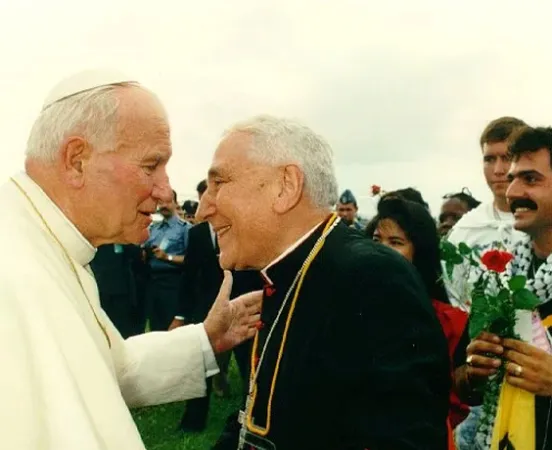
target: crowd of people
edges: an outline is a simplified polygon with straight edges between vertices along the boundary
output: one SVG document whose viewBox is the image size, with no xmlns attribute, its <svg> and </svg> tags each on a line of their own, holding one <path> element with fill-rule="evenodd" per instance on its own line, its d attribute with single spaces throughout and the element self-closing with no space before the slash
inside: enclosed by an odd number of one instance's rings
<svg viewBox="0 0 552 450">
<path fill-rule="evenodd" d="M 356 199 L 351 190 L 344 190 L 333 207 L 342 223 L 375 241 L 395 250 L 414 266 L 432 300 L 432 305 L 447 339 L 452 379 L 461 386 L 467 373 L 466 360 L 466 348 L 469 344 L 467 326 L 470 307 L 470 290 L 475 280 L 470 280 L 464 266 L 457 267 L 452 277 L 445 276 L 440 251 L 440 239 L 446 239 L 456 244 L 463 243 L 480 249 L 491 248 L 498 241 L 510 249 L 524 234 L 513 227 L 514 218 L 506 198 L 507 178 L 511 162 L 508 153 L 508 139 L 517 129 L 526 126 L 521 120 L 506 117 L 492 121 L 482 135 L 480 143 L 485 177 L 493 196 L 493 201 L 482 205 L 467 188 L 444 195 L 440 210 L 434 218 L 421 192 L 411 186 L 390 192 L 375 191 L 374 200 L 378 203 L 376 216 L 361 217 Z M 146 311 L 153 311 L 163 302 L 169 305 L 163 325 L 155 329 L 170 329 L 190 323 L 197 323 L 205 318 L 222 281 L 222 272 L 218 259 L 220 249 L 212 226 L 206 221 L 196 224 L 197 202 L 193 211 L 188 208 L 195 201 L 187 199 L 180 208 L 173 190 L 173 203 L 160 205 L 159 211 L 163 218 L 162 222 L 152 225 L 150 238 L 142 248 L 142 258 L 137 259 L 145 268 L 138 273 L 150 273 L 149 283 L 155 287 L 156 264 L 167 259 L 165 251 L 182 260 L 171 261 L 176 277 L 174 285 L 179 286 L 178 301 L 171 301 L 167 292 L 143 302 L 143 309 L 139 315 L 155 323 Z M 450 392 L 450 408 L 448 418 L 450 437 L 449 448 L 468 449 L 477 448 L 476 431 L 481 409 L 476 406 L 470 407 L 471 398 L 466 400 L 464 391 L 453 388 Z M 180 426 L 183 431 L 201 432 L 207 424 L 210 393 L 214 384 L 216 394 L 224 396 L 228 388 L 226 374 L 230 353 L 218 359 L 221 371 L 209 384 L 208 396 L 189 401 Z M 162 253 L 157 248 L 163 236 L 155 236 L 164 223 L 168 234 L 170 222 L 179 223 L 183 229 L 180 241 L 186 243 L 180 248 L 165 248 Z M 250 344 L 246 342 L 235 350 L 243 385 L 248 385 Z M 233 415 L 229 420 L 234 436 L 227 430 L 216 448 L 235 448 L 238 433 L 231 424 L 237 419 Z M 248 275 L 249 281 L 242 292 L 262 287 L 260 274 L 255 270 L 235 272 L 241 276 Z M 118 316 L 115 309 L 112 314 L 108 306 L 114 303 L 106 300 L 104 307 L 115 323 L 120 319 L 122 328 L 129 316 Z M 198 201 L 208 188 L 207 180 L 203 180 L 197 185 Z M 129 296 L 124 302 L 119 299 L 117 305 L 132 303 Z M 144 331 L 144 319 L 140 323 L 140 332 Z M 101 279 L 97 277 L 101 292 L 102 286 Z M 119 268 L 129 267 L 124 262 Z M 223 445 L 225 439 L 232 443 Z"/>
<path fill-rule="evenodd" d="M 189 400 L 178 426 L 184 433 L 199 433 L 207 427 L 211 394 L 228 395 L 227 367 L 233 352 L 244 386 L 242 408 L 230 417 L 214 449 L 472 450 L 501 449 L 532 450 L 552 448 L 550 417 L 552 408 L 552 350 L 549 327 L 552 323 L 552 128 L 534 128 L 511 116 L 492 120 L 481 134 L 479 151 L 492 202 L 479 203 L 466 188 L 444 196 L 440 211 L 433 216 L 421 192 L 410 186 L 388 192 L 376 190 L 377 213 L 361 219 L 355 197 L 349 189 L 338 195 L 332 150 L 322 136 L 296 121 L 262 115 L 235 124 L 222 135 L 206 177 L 197 186 L 197 198 L 179 202 L 164 170 L 171 152 L 166 113 L 153 92 L 117 72 L 96 71 L 79 74 L 58 84 L 48 97 L 29 137 L 25 170 L 2 187 L 0 193 L 13 214 L 3 224 L 6 245 L 21 255 L 18 263 L 5 266 L 0 318 L 8 405 L 18 403 L 18 409 L 1 408 L 10 449 L 139 449 L 144 448 L 127 407 Z M 452 272 L 445 270 L 440 247 L 444 241 L 482 251 L 495 248 L 509 249 L 540 303 L 517 340 L 486 333 L 469 337 L 471 298 L 477 274 L 471 265 L 458 264 Z M 504 363 L 507 383 L 518 395 L 506 406 L 502 397 L 493 415 L 481 408 L 485 384 Z M 155 211 L 162 219 L 151 223 Z"/>
</svg>

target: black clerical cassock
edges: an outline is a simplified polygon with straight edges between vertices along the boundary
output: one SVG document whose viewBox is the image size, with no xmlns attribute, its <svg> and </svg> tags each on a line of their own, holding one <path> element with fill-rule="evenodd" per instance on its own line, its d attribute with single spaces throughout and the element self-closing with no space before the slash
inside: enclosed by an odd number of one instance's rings
<svg viewBox="0 0 552 450">
<path fill-rule="evenodd" d="M 266 270 L 266 285 L 261 318 L 262 324 L 251 360 L 258 373 L 248 405 L 239 419 L 243 422 L 241 448 L 249 449 L 319 450 L 323 449 L 420 450 L 441 450 L 447 448 L 447 420 L 450 383 L 450 368 L 446 341 L 429 299 L 415 269 L 397 253 L 382 246 L 340 223 L 333 229 L 305 274 L 302 286 L 298 281 L 294 290 L 290 288 L 327 224 L 323 224 L 291 253 Z M 299 287 L 298 299 L 292 301 Z"/>
</svg>

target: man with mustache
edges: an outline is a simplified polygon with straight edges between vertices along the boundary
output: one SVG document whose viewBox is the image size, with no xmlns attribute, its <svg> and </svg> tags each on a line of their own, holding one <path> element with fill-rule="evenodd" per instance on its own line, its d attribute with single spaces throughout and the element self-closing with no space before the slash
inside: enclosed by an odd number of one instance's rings
<svg viewBox="0 0 552 450">
<path fill-rule="evenodd" d="M 524 127 L 512 139 L 510 151 L 513 161 L 508 176 L 511 183 L 506 193 L 514 219 L 514 228 L 527 234 L 513 249 L 514 257 L 509 269 L 512 275 L 521 275 L 527 278 L 527 286 L 541 301 L 534 313 L 524 312 L 518 315 L 516 330 L 522 340 L 505 339 L 486 333 L 473 340 L 465 349 L 459 345 L 456 361 L 458 365 L 456 381 L 460 391 L 465 397 L 473 400 L 475 388 L 496 372 L 501 363 L 500 356 L 506 359 L 507 383 L 522 390 L 526 394 L 519 394 L 524 400 L 524 405 L 518 402 L 513 403 L 511 415 L 517 418 L 496 437 L 504 448 L 551 448 L 552 442 L 551 424 L 552 410 L 552 349 L 550 335 L 552 318 L 552 128 L 536 128 Z M 488 449 L 489 435 L 480 435 L 477 440 L 478 448 Z"/>
<path fill-rule="evenodd" d="M 146 305 L 151 331 L 167 331 L 178 310 L 181 267 L 184 261 L 187 246 L 189 229 L 191 225 L 180 218 L 176 212 L 178 204 L 176 191 L 172 190 L 172 201 L 159 203 L 158 210 L 164 220 L 152 224 L 150 228 L 150 236 L 144 245 L 148 259 L 150 274 L 146 294 Z"/>
</svg>

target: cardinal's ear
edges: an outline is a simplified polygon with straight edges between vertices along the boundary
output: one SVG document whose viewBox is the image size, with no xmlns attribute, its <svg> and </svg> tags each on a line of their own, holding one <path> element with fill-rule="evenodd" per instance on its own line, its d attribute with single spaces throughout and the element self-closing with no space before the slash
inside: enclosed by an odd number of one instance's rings
<svg viewBox="0 0 552 450">
<path fill-rule="evenodd" d="M 296 165 L 289 164 L 281 168 L 280 174 L 278 195 L 274 203 L 274 210 L 281 214 L 285 213 L 294 208 L 298 204 L 302 197 L 304 184 L 304 175 L 301 169 Z"/>
</svg>

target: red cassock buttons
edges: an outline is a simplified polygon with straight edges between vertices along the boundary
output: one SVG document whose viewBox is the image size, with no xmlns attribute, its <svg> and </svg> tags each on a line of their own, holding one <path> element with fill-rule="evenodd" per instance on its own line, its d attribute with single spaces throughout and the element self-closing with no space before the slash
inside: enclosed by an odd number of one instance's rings
<svg viewBox="0 0 552 450">
<path fill-rule="evenodd" d="M 270 297 L 275 294 L 276 290 L 273 286 L 267 285 L 264 289 L 264 293 L 266 297 Z"/>
</svg>

